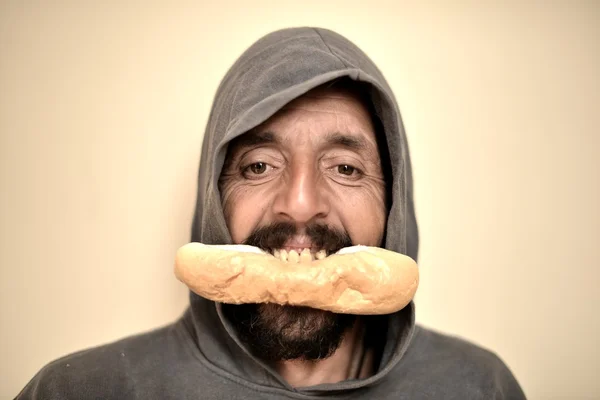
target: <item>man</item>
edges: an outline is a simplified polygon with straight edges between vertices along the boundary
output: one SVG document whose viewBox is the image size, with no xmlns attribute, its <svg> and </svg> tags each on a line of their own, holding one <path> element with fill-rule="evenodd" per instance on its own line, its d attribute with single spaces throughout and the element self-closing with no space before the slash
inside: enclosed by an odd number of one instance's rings
<svg viewBox="0 0 600 400">
<path fill-rule="evenodd" d="M 417 258 L 418 234 L 413 204 L 410 158 L 401 118 L 391 90 L 377 68 L 362 51 L 340 35 L 324 29 L 299 28 L 274 32 L 257 41 L 235 62 L 218 89 L 203 143 L 192 241 L 210 244 L 247 243 L 269 251 L 310 249 L 334 251 L 355 244 L 378 246 Z M 463 341 L 416 327 L 414 303 L 391 315 L 369 317 L 337 314 L 314 309 L 270 304 L 224 305 L 190 294 L 190 307 L 182 318 L 170 326 L 61 358 L 43 368 L 21 392 L 18 399 L 131 399 L 244 399 L 315 398 L 414 399 L 524 399 L 523 391 L 503 362 L 494 354 Z"/>
</svg>

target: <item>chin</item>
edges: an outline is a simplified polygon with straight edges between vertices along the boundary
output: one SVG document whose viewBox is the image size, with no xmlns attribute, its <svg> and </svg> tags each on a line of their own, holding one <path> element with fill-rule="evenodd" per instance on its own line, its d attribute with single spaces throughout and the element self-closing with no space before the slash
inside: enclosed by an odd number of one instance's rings
<svg viewBox="0 0 600 400">
<path fill-rule="evenodd" d="M 239 333 L 240 339 L 248 345 L 253 354 L 264 360 L 273 362 L 291 360 L 315 360 L 324 359 L 332 355 L 339 347 L 345 334 L 354 324 L 356 317 L 348 314 L 336 314 L 331 312 L 305 307 L 282 305 L 269 303 L 263 304 L 224 305 L 224 312 Z"/>
</svg>

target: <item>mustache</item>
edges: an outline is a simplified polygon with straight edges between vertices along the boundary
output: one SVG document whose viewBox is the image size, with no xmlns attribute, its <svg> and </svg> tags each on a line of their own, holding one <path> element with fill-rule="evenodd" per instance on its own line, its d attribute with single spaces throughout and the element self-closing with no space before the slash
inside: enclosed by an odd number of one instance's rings
<svg viewBox="0 0 600 400">
<path fill-rule="evenodd" d="M 287 241 L 294 236 L 298 235 L 300 230 L 295 224 L 287 222 L 277 222 L 256 229 L 247 237 L 243 244 L 254 246 L 270 252 L 282 248 Z M 325 224 L 319 224 L 315 223 L 306 226 L 302 233 L 309 237 L 315 247 L 326 250 L 327 254 L 331 254 L 336 252 L 342 248 L 352 246 L 352 240 L 346 231 L 330 227 Z"/>
</svg>

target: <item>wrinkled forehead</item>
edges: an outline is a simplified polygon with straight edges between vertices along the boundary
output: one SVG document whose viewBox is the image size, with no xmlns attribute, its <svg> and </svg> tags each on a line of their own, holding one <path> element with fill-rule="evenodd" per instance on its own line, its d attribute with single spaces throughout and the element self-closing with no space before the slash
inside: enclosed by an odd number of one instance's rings
<svg viewBox="0 0 600 400">
<path fill-rule="evenodd" d="M 293 120 L 296 126 L 303 124 L 323 127 L 323 130 L 332 129 L 331 122 L 336 121 L 343 125 L 342 130 L 351 129 L 357 134 L 366 135 L 370 141 L 375 139 L 374 113 L 370 102 L 365 94 L 359 91 L 354 83 L 326 83 L 292 100 L 261 124 L 254 128 L 249 133 L 263 130 L 270 130 L 280 125 L 281 121 L 287 122 Z M 348 132 L 335 132 L 339 134 Z M 278 133 L 276 128 L 273 133 Z"/>
<path fill-rule="evenodd" d="M 320 87 L 310 91 L 288 103 L 266 121 L 240 136 L 232 141 L 230 148 L 251 147 L 270 144 L 297 144 L 297 140 L 310 140 L 313 145 L 336 145 L 348 148 L 375 159 L 379 159 L 377 141 L 372 116 L 365 102 L 356 92 L 343 88 Z M 313 135 L 302 135 L 311 131 Z"/>
<path fill-rule="evenodd" d="M 372 118 L 370 104 L 365 95 L 355 86 L 349 85 L 351 84 L 332 86 L 334 84 L 326 84 L 313 89 L 293 100 L 284 106 L 279 112 L 284 112 L 290 109 L 306 108 L 313 110 L 331 111 L 339 109 L 356 113 L 363 117 Z"/>
</svg>

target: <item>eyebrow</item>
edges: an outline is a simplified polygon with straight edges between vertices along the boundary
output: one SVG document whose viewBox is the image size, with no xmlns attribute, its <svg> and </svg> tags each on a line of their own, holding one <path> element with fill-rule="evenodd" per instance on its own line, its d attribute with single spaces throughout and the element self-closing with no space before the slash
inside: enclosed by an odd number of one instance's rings
<svg viewBox="0 0 600 400">
<path fill-rule="evenodd" d="M 325 135 L 325 142 L 330 146 L 338 146 L 346 148 L 350 150 L 359 151 L 365 151 L 368 153 L 372 153 L 372 149 L 369 142 L 361 136 L 336 132 Z M 281 140 L 271 131 L 264 131 L 252 130 L 234 139 L 231 144 L 234 148 L 238 149 L 263 145 L 274 144 L 281 144 Z"/>
<path fill-rule="evenodd" d="M 363 137 L 336 132 L 327 135 L 325 139 L 329 145 L 335 145 L 348 148 L 348 149 L 357 151 L 362 150 L 369 150 L 369 144 Z"/>
<path fill-rule="evenodd" d="M 279 144 L 280 140 L 276 137 L 274 133 L 269 131 L 260 131 L 252 130 L 238 137 L 233 140 L 232 145 L 237 148 L 250 147 L 259 145 L 272 144 Z"/>
</svg>

